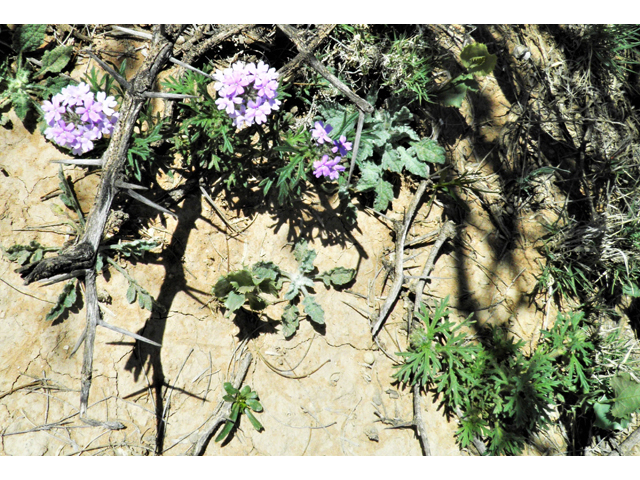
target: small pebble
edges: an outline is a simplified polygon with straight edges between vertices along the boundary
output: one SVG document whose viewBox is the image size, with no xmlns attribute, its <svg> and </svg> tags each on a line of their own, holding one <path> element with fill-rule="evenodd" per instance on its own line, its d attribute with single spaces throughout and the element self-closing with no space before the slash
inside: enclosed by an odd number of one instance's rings
<svg viewBox="0 0 640 480">
<path fill-rule="evenodd" d="M 369 351 L 366 351 L 364 355 L 364 362 L 372 366 L 375 361 L 375 357 L 373 353 Z"/>
</svg>

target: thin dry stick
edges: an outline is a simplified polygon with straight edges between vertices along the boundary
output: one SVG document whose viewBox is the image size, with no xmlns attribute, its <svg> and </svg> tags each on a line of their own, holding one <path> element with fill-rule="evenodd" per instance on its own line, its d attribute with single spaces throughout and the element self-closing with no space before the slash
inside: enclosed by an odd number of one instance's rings
<svg viewBox="0 0 640 480">
<path fill-rule="evenodd" d="M 207 444 L 209 440 L 217 428 L 229 418 L 233 402 L 227 402 L 225 401 L 219 405 L 216 411 L 222 410 L 216 417 L 211 424 L 200 437 L 195 445 L 193 456 L 199 456 L 203 455 Z M 236 375 L 233 384 L 234 388 L 239 389 L 247 373 L 253 359 L 252 354 L 248 351 L 241 362 L 238 373 Z"/>
<path fill-rule="evenodd" d="M 413 422 L 416 428 L 417 434 L 420 439 L 424 456 L 429 456 L 431 455 L 428 438 L 426 432 L 426 427 L 422 415 L 421 397 L 420 386 L 417 384 L 413 386 L 413 401 L 414 417 Z"/>
<path fill-rule="evenodd" d="M 619 445 L 617 450 L 613 450 L 608 456 L 615 456 L 628 455 L 633 447 L 640 443 L 640 428 L 638 428 L 632 433 Z"/>
<path fill-rule="evenodd" d="M 407 213 L 405 216 L 405 221 L 402 229 L 396 232 L 395 267 L 395 275 L 394 282 L 383 306 L 376 322 L 372 327 L 372 336 L 376 337 L 383 323 L 386 319 L 401 290 L 404 279 L 403 265 L 404 249 L 406 238 L 412 222 L 413 217 L 428 185 L 428 180 L 423 180 L 420 184 L 418 188 Z"/>
<path fill-rule="evenodd" d="M 440 250 L 446 241 L 446 240 L 454 238 L 456 234 L 455 224 L 451 221 L 447 221 L 443 225 L 427 260 L 424 265 L 423 269 L 415 288 L 414 317 L 417 313 L 421 302 L 426 281 L 435 265 L 435 261 Z"/>
</svg>

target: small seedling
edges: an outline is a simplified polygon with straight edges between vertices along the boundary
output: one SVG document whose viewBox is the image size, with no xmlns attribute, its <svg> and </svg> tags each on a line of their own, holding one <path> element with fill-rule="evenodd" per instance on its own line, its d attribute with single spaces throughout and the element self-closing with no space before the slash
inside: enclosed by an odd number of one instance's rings
<svg viewBox="0 0 640 480">
<path fill-rule="evenodd" d="M 252 412 L 262 412 L 263 408 L 261 404 L 258 400 L 258 394 L 246 384 L 241 390 L 235 389 L 231 383 L 225 381 L 224 388 L 227 393 L 223 398 L 226 402 L 232 402 L 232 405 L 229 417 L 226 421 L 224 426 L 219 435 L 216 437 L 215 442 L 219 442 L 227 438 L 232 430 L 239 422 L 240 415 L 243 413 L 248 417 L 253 427 L 258 431 L 265 429 Z"/>
</svg>

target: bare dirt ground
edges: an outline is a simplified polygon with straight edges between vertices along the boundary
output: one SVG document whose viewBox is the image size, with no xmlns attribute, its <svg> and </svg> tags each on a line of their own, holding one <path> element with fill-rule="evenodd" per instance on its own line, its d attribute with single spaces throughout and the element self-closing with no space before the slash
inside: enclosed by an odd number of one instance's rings
<svg viewBox="0 0 640 480">
<path fill-rule="evenodd" d="M 92 418 L 121 421 L 127 428 L 115 431 L 84 425 L 78 418 L 81 354 L 69 355 L 85 326 L 84 305 L 53 325 L 44 319 L 64 285 L 24 285 L 12 262 L 0 258 L 0 455 L 181 455 L 189 453 L 224 394 L 222 384 L 232 378 L 242 353 L 249 350 L 255 357 L 244 383 L 258 392 L 265 412 L 257 415 L 265 431 L 255 432 L 245 417 L 229 443 L 209 442 L 205 455 L 422 455 L 415 429 L 405 427 L 413 418 L 412 392 L 392 379 L 395 353 L 406 347 L 405 299 L 401 296 L 379 336 L 380 346 L 372 341 L 368 313 L 380 309 L 390 285 L 384 266 L 392 263 L 394 240 L 389 224 L 359 207 L 357 227 L 349 233 L 311 194 L 301 199 L 314 213 L 298 213 L 295 209 L 239 208 L 234 199 L 219 193 L 214 200 L 229 222 L 242 233 L 233 236 L 218 214 L 199 193 L 192 193 L 175 208 L 177 219 L 131 203 L 128 210 L 142 238 L 161 239 L 163 247 L 140 263 L 119 262 L 167 310 L 150 312 L 126 301 L 127 280 L 116 272 L 97 278 L 109 322 L 163 344 L 161 349 L 135 343 L 131 338 L 105 329 L 98 329 L 89 413 Z M 513 334 L 534 346 L 545 315 L 544 300 L 530 297 L 539 274 L 537 243 L 543 232 L 541 220 L 553 220 L 556 206 L 565 200 L 549 182 L 540 186 L 538 209 L 510 208 L 501 199 L 500 158 L 492 146 L 498 145 L 512 106 L 493 76 L 482 79 L 480 100 L 463 108 L 457 121 L 475 126 L 467 136 L 440 132 L 456 169 L 481 174 L 480 187 L 494 192 L 482 200 L 467 192 L 459 192 L 470 213 L 457 221 L 457 237 L 442 250 L 425 292 L 428 301 L 450 295 L 454 321 L 474 312 L 480 323 L 508 324 Z M 341 266 L 358 269 L 355 283 L 343 292 L 317 287 L 318 302 L 325 308 L 326 330 L 320 331 L 304 320 L 292 340 L 284 340 L 279 324 L 253 325 L 226 317 L 209 293 L 219 276 L 260 260 L 271 260 L 285 269 L 294 269 L 293 242 L 303 234 L 313 239 L 319 271 Z M 30 134 L 11 112 L 12 128 L 0 128 L 0 243 L 4 246 L 36 240 L 44 245 L 61 246 L 68 238 L 66 220 L 52 205 L 62 205 L 57 197 L 42 199 L 58 188 L 58 165 L 50 163 L 62 154 L 37 131 Z M 417 274 L 429 255 L 435 236 L 446 218 L 446 206 L 438 200 L 431 207 L 424 201 L 414 220 L 408 239 L 434 234 L 405 253 L 407 274 Z M 423 398 L 423 414 L 432 455 L 464 455 L 477 453 L 460 451 L 455 441 L 456 420 L 445 418 L 430 394 Z M 73 180 L 85 212 L 89 211 L 99 177 L 80 168 L 64 167 Z M 387 216 L 401 221 L 416 187 L 405 182 Z M 552 432 L 527 454 L 563 454 L 563 437 Z M 184 179 L 157 178 L 167 190 Z M 514 244 L 508 248 L 500 219 L 509 218 L 503 225 Z M 535 51 L 531 61 L 548 62 Z"/>
</svg>

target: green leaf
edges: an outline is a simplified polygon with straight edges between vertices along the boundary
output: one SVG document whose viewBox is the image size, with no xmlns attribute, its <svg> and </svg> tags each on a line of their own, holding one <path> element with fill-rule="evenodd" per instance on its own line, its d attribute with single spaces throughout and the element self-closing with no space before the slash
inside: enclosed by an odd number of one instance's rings
<svg viewBox="0 0 640 480">
<path fill-rule="evenodd" d="M 249 419 L 254 428 L 258 431 L 262 431 L 263 427 L 259 421 L 258 421 L 249 408 L 245 408 L 244 412 Z"/>
<path fill-rule="evenodd" d="M 44 41 L 47 24 L 26 24 L 24 25 L 19 25 L 15 31 L 13 37 L 13 48 L 20 53 L 23 52 L 29 52 L 37 49 Z"/>
<path fill-rule="evenodd" d="M 252 267 L 252 271 L 255 278 L 259 283 L 265 279 L 269 279 L 275 281 L 282 275 L 282 271 L 275 263 L 271 262 L 265 262 L 261 261 L 256 263 Z"/>
<path fill-rule="evenodd" d="M 629 283 L 628 285 L 624 285 L 623 288 L 623 293 L 630 296 L 635 298 L 640 297 L 640 287 L 637 285 L 633 283 Z"/>
<path fill-rule="evenodd" d="M 299 264 L 299 270 L 302 272 L 308 273 L 314 270 L 314 266 L 313 263 L 317 255 L 314 249 L 309 249 L 308 246 L 307 241 L 303 239 L 296 244 L 294 248 L 293 254 L 295 258 Z"/>
<path fill-rule="evenodd" d="M 136 299 L 137 295 L 137 291 L 134 284 L 130 282 L 128 289 L 126 293 L 126 299 L 129 304 L 132 304 Z"/>
<path fill-rule="evenodd" d="M 462 75 L 451 81 L 448 87 L 436 94 L 437 98 L 443 105 L 460 108 L 468 90 L 475 91 L 479 88 L 478 84 L 471 73 L 464 75 Z"/>
<path fill-rule="evenodd" d="M 247 293 L 247 299 L 250 309 L 257 311 L 265 309 L 268 305 L 267 301 L 255 293 Z"/>
<path fill-rule="evenodd" d="M 17 117 L 24 122 L 25 119 L 30 109 L 32 101 L 28 94 L 22 91 L 15 91 L 12 96 L 12 104 Z"/>
<path fill-rule="evenodd" d="M 325 324 L 324 319 L 324 312 L 322 308 L 315 300 L 314 296 L 308 295 L 304 297 L 303 302 L 301 302 L 304 308 L 304 311 L 314 323 L 321 325 Z"/>
<path fill-rule="evenodd" d="M 227 278 L 236 291 L 242 292 L 251 291 L 255 289 L 255 285 L 253 276 L 251 272 L 245 269 L 234 272 L 227 275 Z"/>
<path fill-rule="evenodd" d="M 261 412 L 263 409 L 263 407 L 259 401 L 255 399 L 247 399 L 246 404 L 253 410 L 257 412 Z"/>
<path fill-rule="evenodd" d="M 238 294 L 234 291 L 229 292 L 229 293 L 225 303 L 226 308 L 228 309 L 230 313 L 235 311 L 241 307 L 244 303 L 246 298 L 244 294 Z"/>
<path fill-rule="evenodd" d="M 316 277 L 317 279 L 321 279 L 324 283 L 327 288 L 332 285 L 336 286 L 340 286 L 345 285 L 352 281 L 356 273 L 355 269 L 348 269 L 344 267 L 337 267 L 324 272 Z"/>
<path fill-rule="evenodd" d="M 71 57 L 73 50 L 73 46 L 58 46 L 52 50 L 45 53 L 42 58 L 42 67 L 38 75 L 42 75 L 46 73 L 60 73 L 68 63 Z"/>
<path fill-rule="evenodd" d="M 48 313 L 45 318 L 47 321 L 54 321 L 63 315 L 66 311 L 74 305 L 77 299 L 77 281 L 73 279 L 65 285 L 61 294 L 59 295 L 55 305 Z"/>
<path fill-rule="evenodd" d="M 382 168 L 389 171 L 396 173 L 401 173 L 403 169 L 405 164 L 404 160 L 398 151 L 400 147 L 398 149 L 394 149 L 390 143 L 385 146 L 385 150 L 382 156 Z"/>
<path fill-rule="evenodd" d="M 491 73 L 495 67 L 497 62 L 497 56 L 489 53 L 485 44 L 479 43 L 475 43 L 466 46 L 462 51 L 460 55 L 461 62 L 467 69 L 471 73 L 475 73 L 481 75 L 487 75 Z"/>
<path fill-rule="evenodd" d="M 612 404 L 596 402 L 593 407 L 596 418 L 594 425 L 600 428 L 608 430 L 622 430 L 628 427 L 630 421 L 628 418 L 622 419 L 615 419 L 610 412 Z"/>
<path fill-rule="evenodd" d="M 239 392 L 239 390 L 234 387 L 233 386 L 230 382 L 225 382 L 223 385 L 224 388 L 226 392 L 230 395 L 237 395 Z"/>
<path fill-rule="evenodd" d="M 363 192 L 373 190 L 380 182 L 382 174 L 382 166 L 376 164 L 372 162 L 366 161 L 360 166 L 361 175 L 359 180 L 355 187 L 356 191 Z"/>
<path fill-rule="evenodd" d="M 218 281 L 213 288 L 213 293 L 218 299 L 222 299 L 226 297 L 233 289 L 232 285 L 227 278 L 224 276 L 218 279 Z"/>
<path fill-rule="evenodd" d="M 224 427 L 218 436 L 216 437 L 215 442 L 219 442 L 225 439 L 231 431 L 233 429 L 234 423 L 235 422 L 227 421 Z"/>
<path fill-rule="evenodd" d="M 299 325 L 299 310 L 297 306 L 290 304 L 288 304 L 285 308 L 281 318 L 281 321 L 283 329 L 283 334 L 285 338 L 289 338 L 293 336 L 296 332 Z"/>
<path fill-rule="evenodd" d="M 633 380 L 629 373 L 625 372 L 616 374 L 611 381 L 611 385 L 615 393 L 614 405 L 610 413 L 615 417 L 620 418 L 624 418 L 640 409 L 640 384 Z"/>
<path fill-rule="evenodd" d="M 424 138 L 417 142 L 410 142 L 411 148 L 420 161 L 440 164 L 444 164 L 446 159 L 444 148 L 431 138 Z"/>
<path fill-rule="evenodd" d="M 373 208 L 378 211 L 383 212 L 387 210 L 389 203 L 393 200 L 394 196 L 393 187 L 387 180 L 382 180 L 378 182 L 375 188 L 376 197 L 374 203 Z"/>
</svg>

